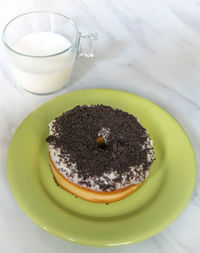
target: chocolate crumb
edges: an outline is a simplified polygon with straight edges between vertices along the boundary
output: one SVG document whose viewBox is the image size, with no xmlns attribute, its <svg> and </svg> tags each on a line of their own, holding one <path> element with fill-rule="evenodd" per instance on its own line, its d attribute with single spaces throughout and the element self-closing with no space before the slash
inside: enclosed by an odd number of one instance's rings
<svg viewBox="0 0 200 253">
<path fill-rule="evenodd" d="M 53 134 L 49 135 L 45 140 L 54 148 L 60 150 L 60 158 L 67 164 L 75 163 L 77 168 L 78 178 L 80 178 L 79 184 L 87 187 L 91 187 L 91 183 L 87 180 L 89 177 L 96 178 L 103 177 L 104 174 L 109 173 L 114 170 L 117 174 L 116 178 L 112 179 L 113 184 L 108 184 L 104 181 L 96 180 L 100 190 L 105 191 L 115 190 L 118 182 L 120 183 L 123 179 L 123 175 L 127 173 L 126 182 L 130 181 L 134 177 L 141 177 L 140 181 L 143 181 L 148 170 L 153 161 L 154 157 L 153 156 L 152 161 L 148 161 L 147 154 L 152 153 L 152 147 L 145 144 L 149 137 L 145 129 L 138 121 L 136 117 L 121 110 L 112 108 L 108 106 L 98 105 L 93 106 L 78 106 L 56 118 L 52 124 Z M 101 143 L 97 145 L 98 134 L 102 128 L 106 129 L 110 129 L 109 137 L 105 145 Z M 136 167 L 135 172 L 131 171 L 131 167 Z M 142 166 L 141 170 L 138 169 Z"/>
</svg>

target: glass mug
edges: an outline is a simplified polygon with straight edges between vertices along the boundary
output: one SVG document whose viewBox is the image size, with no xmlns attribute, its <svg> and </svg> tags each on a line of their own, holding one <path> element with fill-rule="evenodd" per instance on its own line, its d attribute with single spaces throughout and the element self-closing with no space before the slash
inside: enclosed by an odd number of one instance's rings
<svg viewBox="0 0 200 253">
<path fill-rule="evenodd" d="M 15 77 L 17 84 L 27 91 L 36 94 L 48 94 L 58 90 L 65 86 L 69 81 L 77 56 L 93 57 L 97 39 L 97 33 L 88 33 L 86 34 L 80 33 L 76 25 L 73 21 L 61 14 L 47 11 L 37 11 L 35 12 L 31 12 L 20 15 L 11 20 L 5 27 L 3 31 L 3 41 L 8 50 L 11 64 L 11 68 Z"/>
</svg>

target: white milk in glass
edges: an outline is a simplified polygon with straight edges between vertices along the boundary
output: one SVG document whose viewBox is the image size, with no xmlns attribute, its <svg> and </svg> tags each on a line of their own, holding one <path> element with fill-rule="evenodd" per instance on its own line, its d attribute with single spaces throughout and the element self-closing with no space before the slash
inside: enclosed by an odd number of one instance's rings
<svg viewBox="0 0 200 253">
<path fill-rule="evenodd" d="M 12 60 L 12 65 L 11 67 L 15 76 L 17 83 L 25 89 L 31 92 L 41 94 L 50 93 L 54 91 L 59 89 L 68 83 L 73 67 L 76 55 L 73 49 L 69 49 L 64 53 L 59 54 L 55 56 L 50 55 L 56 54 L 65 50 L 71 46 L 71 43 L 65 37 L 55 33 L 51 32 L 35 32 L 24 36 L 17 40 L 12 47 L 15 51 L 30 56 L 23 56 L 16 54 L 11 54 Z"/>
</svg>

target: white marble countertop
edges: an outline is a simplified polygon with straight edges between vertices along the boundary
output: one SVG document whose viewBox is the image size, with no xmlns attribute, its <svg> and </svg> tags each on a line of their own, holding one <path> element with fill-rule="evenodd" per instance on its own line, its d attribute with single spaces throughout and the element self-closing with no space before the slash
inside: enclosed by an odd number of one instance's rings
<svg viewBox="0 0 200 253">
<path fill-rule="evenodd" d="M 200 228 L 200 191 L 199 178 L 192 197 L 188 205 L 181 215 L 165 230 L 153 237 L 142 242 L 127 246 L 111 248 L 95 248 L 78 245 L 61 240 L 46 232 L 32 222 L 19 207 L 11 193 L 8 185 L 6 173 L 6 157 L 9 144 L 13 134 L 20 123 L 30 112 L 46 101 L 62 93 L 80 89 L 102 87 L 126 90 L 148 98 L 164 108 L 178 120 L 189 136 L 195 150 L 198 170 L 200 165 L 199 151 L 200 147 L 200 0 L 165 0 L 161 1 L 137 0 L 130 1 L 126 0 L 101 0 L 20 0 L 0 0 L 0 32 L 8 20 L 21 13 L 33 10 L 52 10 L 67 15 L 77 23 L 81 31 L 95 31 L 99 33 L 98 46 L 95 59 L 80 58 L 77 62 L 73 74 L 70 85 L 60 92 L 56 94 L 45 96 L 32 95 L 15 87 L 15 83 L 10 70 L 4 47 L 0 42 L 0 155 L 0 252 L 8 253 L 13 252 L 17 253 L 64 252 L 94 252 L 120 252 L 155 253 L 159 252 L 164 253 L 170 252 L 177 253 L 200 253 L 200 242 L 199 238 Z"/>
</svg>

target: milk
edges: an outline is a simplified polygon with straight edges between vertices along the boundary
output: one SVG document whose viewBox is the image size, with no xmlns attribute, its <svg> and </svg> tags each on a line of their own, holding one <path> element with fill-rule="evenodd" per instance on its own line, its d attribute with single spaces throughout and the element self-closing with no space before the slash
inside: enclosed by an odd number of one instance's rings
<svg viewBox="0 0 200 253">
<path fill-rule="evenodd" d="M 56 54 L 65 50 L 71 46 L 71 44 L 67 38 L 58 34 L 51 32 L 34 32 L 26 35 L 18 39 L 12 46 L 13 49 L 19 53 L 29 55 L 30 57 L 17 54 L 12 52 L 11 56 L 12 60 L 12 64 L 11 67 L 15 76 L 17 83 L 24 88 L 24 89 L 34 93 L 41 94 L 50 93 L 54 91 L 59 89 L 68 83 L 73 67 L 76 55 L 75 51 L 72 47 L 64 53 L 59 54 L 55 56 L 50 55 Z"/>
</svg>

